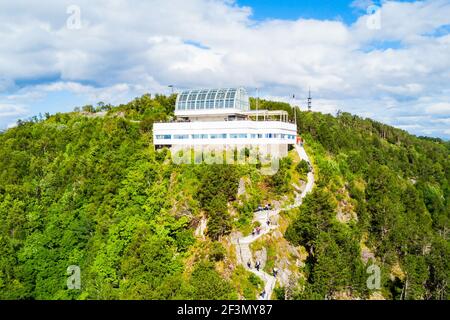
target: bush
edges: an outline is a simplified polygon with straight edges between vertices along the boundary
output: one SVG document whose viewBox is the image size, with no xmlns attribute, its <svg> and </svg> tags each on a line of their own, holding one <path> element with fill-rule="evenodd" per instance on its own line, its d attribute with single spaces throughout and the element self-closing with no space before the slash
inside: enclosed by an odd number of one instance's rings
<svg viewBox="0 0 450 320">
<path fill-rule="evenodd" d="M 153 128 L 153 119 L 146 118 L 141 121 L 139 125 L 141 132 L 151 132 Z"/>
<path fill-rule="evenodd" d="M 202 262 L 198 265 L 197 265 L 192 274 L 190 282 L 193 290 L 192 298 L 195 300 L 219 300 L 230 299 L 232 294 L 233 290 L 229 282 L 223 279 L 220 275 L 215 269 L 213 264 L 209 262 Z"/>
<path fill-rule="evenodd" d="M 298 173 L 302 175 L 306 175 L 310 171 L 308 162 L 302 159 L 296 166 L 295 169 Z"/>
<path fill-rule="evenodd" d="M 274 287 L 274 293 L 277 301 L 278 300 L 285 300 L 285 295 L 286 291 L 284 287 L 276 287 L 275 289 Z"/>
<path fill-rule="evenodd" d="M 282 194 L 288 192 L 290 187 L 289 184 L 291 177 L 289 170 L 292 164 L 292 160 L 289 158 L 285 158 L 281 159 L 279 164 L 279 168 L 276 174 L 270 177 L 269 183 L 274 190 L 277 194 Z"/>
<path fill-rule="evenodd" d="M 220 242 L 215 241 L 214 243 L 213 241 L 212 247 L 210 250 L 210 260 L 216 262 L 221 261 L 225 258 L 226 252 L 225 248 L 223 246 Z"/>
<path fill-rule="evenodd" d="M 214 198 L 208 208 L 209 216 L 208 225 L 207 223 L 208 228 L 207 233 L 213 240 L 217 240 L 221 236 L 229 233 L 231 229 L 231 224 L 230 217 L 227 211 L 227 204 L 224 196 L 225 195 L 221 194 Z"/>
<path fill-rule="evenodd" d="M 258 277 L 255 274 L 251 273 L 248 278 L 249 282 L 254 286 L 258 288 L 261 288 L 264 284 L 262 280 Z"/>
</svg>

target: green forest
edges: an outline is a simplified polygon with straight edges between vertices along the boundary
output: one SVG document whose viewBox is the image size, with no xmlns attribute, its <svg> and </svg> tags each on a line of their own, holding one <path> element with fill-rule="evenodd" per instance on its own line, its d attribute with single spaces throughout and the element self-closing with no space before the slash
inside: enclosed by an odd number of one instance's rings
<svg viewBox="0 0 450 320">
<path fill-rule="evenodd" d="M 236 263 L 236 254 L 229 240 L 233 232 L 248 233 L 252 228 L 252 214 L 258 205 L 272 201 L 289 201 L 293 196 L 292 182 L 304 178 L 310 168 L 291 155 L 281 161 L 279 171 L 273 176 L 261 176 L 258 164 L 210 165 L 174 164 L 168 149 L 155 151 L 152 142 L 152 123 L 172 119 L 176 96 L 146 95 L 125 104 L 114 106 L 102 103 L 74 108 L 72 113 L 45 114 L 18 122 L 18 126 L 0 133 L 0 299 L 255 299 L 262 288 L 261 280 Z M 372 120 L 340 112 L 335 116 L 314 112 L 295 112 L 289 104 L 261 100 L 259 109 L 284 110 L 297 119 L 298 131 L 303 138 L 314 169 L 317 184 L 300 207 L 283 213 L 283 244 L 302 253 L 301 264 L 291 264 L 294 280 L 287 285 L 277 285 L 273 299 L 450 299 L 450 243 L 448 237 L 450 213 L 450 143 L 432 138 L 412 136 L 406 132 Z M 289 262 L 293 258 L 272 239 L 267 238 L 269 262 L 274 264 L 283 257 Z M 366 268 L 373 263 L 381 268 L 381 289 L 368 289 Z M 73 291 L 67 287 L 67 268 L 72 265 L 80 266 L 82 288 Z M 207 218 L 207 232 L 203 237 L 195 233 L 203 216 Z M 237 188 L 242 180 L 247 181 L 246 195 L 239 197 Z"/>
</svg>

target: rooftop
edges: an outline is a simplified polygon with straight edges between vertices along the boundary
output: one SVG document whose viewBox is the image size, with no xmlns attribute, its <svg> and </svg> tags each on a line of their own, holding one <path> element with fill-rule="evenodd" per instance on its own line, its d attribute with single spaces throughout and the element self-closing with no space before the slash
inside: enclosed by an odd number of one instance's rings
<svg viewBox="0 0 450 320">
<path fill-rule="evenodd" d="M 231 113 L 249 111 L 249 96 L 244 88 L 225 88 L 221 89 L 205 89 L 184 91 L 179 94 L 176 101 L 175 112 L 175 116 L 187 116 L 195 114 L 208 114 Z"/>
</svg>

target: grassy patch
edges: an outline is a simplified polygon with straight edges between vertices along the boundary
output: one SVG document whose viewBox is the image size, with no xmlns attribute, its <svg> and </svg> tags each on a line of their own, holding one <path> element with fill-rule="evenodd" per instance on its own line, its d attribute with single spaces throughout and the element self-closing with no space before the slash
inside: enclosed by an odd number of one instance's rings
<svg viewBox="0 0 450 320">
<path fill-rule="evenodd" d="M 256 299 L 258 294 L 262 290 L 264 285 L 263 281 L 240 265 L 239 264 L 234 271 L 231 277 L 231 282 L 233 287 L 235 287 L 239 294 L 247 300 L 252 300 Z"/>
</svg>

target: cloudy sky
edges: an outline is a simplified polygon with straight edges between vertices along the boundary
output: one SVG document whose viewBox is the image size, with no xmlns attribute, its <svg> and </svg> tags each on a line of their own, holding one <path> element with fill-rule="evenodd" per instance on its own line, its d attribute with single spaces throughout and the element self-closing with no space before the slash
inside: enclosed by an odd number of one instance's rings
<svg viewBox="0 0 450 320">
<path fill-rule="evenodd" d="M 253 96 L 257 87 L 262 97 L 288 101 L 292 94 L 297 95 L 296 103 L 304 108 L 308 87 L 313 91 L 313 110 L 331 113 L 342 110 L 373 118 L 418 134 L 450 139 L 450 0 L 404 1 L 278 0 L 54 0 L 0 0 L 0 130 L 12 126 L 17 119 L 47 112 L 70 111 L 76 106 L 102 101 L 115 104 L 127 101 L 146 92 L 170 93 L 169 84 L 177 89 L 205 87 L 244 86 Z"/>
</svg>

